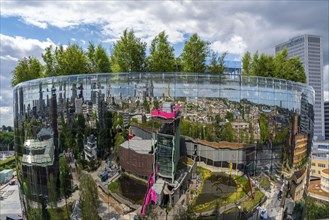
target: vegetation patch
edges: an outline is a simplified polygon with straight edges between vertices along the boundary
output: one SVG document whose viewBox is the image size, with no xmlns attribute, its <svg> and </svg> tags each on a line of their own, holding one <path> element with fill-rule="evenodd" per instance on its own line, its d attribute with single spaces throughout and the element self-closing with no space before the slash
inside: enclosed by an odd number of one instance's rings
<svg viewBox="0 0 329 220">
<path fill-rule="evenodd" d="M 260 185 L 259 183 L 260 187 L 261 187 L 266 190 L 269 190 L 270 188 L 270 182 L 267 176 L 262 176 L 260 181 Z"/>
<path fill-rule="evenodd" d="M 250 212 L 251 211 L 261 202 L 264 196 L 264 195 L 260 190 L 256 189 L 253 194 L 253 197 L 251 196 L 244 200 L 240 205 L 244 211 Z"/>
<path fill-rule="evenodd" d="M 119 191 L 119 187 L 120 185 L 119 180 L 116 180 L 112 182 L 108 185 L 109 190 L 113 193 L 118 193 Z"/>
<path fill-rule="evenodd" d="M 67 210 L 65 206 L 61 207 L 62 208 L 48 209 L 48 210 L 50 217 L 51 220 L 68 220 L 70 219 L 70 215 L 72 211 L 72 205 L 74 205 L 70 202 L 69 204 L 68 202 L 68 207 L 69 213 Z"/>
<path fill-rule="evenodd" d="M 182 156 L 184 157 L 181 157 L 178 163 L 177 169 L 179 170 L 183 170 L 187 168 L 188 166 L 192 166 L 193 164 L 193 160 L 190 158 L 186 156 Z"/>
<path fill-rule="evenodd" d="M 305 219 L 322 219 L 329 218 L 329 211 L 328 213 L 329 207 L 329 202 L 322 202 L 324 203 L 319 202 L 315 199 L 311 197 L 307 197 L 305 205 L 306 213 Z"/>
<path fill-rule="evenodd" d="M 0 171 L 7 169 L 14 169 L 16 167 L 15 160 L 15 156 L 13 156 L 4 160 L 0 161 Z"/>
<path fill-rule="evenodd" d="M 248 192 L 246 189 L 246 185 L 248 185 L 248 182 L 246 178 L 242 176 L 229 175 L 225 173 L 211 173 L 210 171 L 200 167 L 197 167 L 197 173 L 202 174 L 202 181 L 196 196 L 192 202 L 193 207 L 195 212 L 203 212 L 212 210 L 228 204 L 236 201 L 244 197 Z M 203 194 L 204 187 L 208 187 L 205 189 L 208 193 Z M 214 193 L 211 193 L 213 189 L 211 189 L 212 187 L 216 188 Z M 210 201 L 211 197 L 215 199 Z"/>
<path fill-rule="evenodd" d="M 70 215 L 72 211 L 72 207 L 73 205 L 71 202 L 66 205 L 68 205 L 68 209 L 67 211 L 66 206 L 55 208 L 44 209 L 46 210 L 44 211 L 43 212 L 41 208 L 30 208 L 27 214 L 29 220 L 30 219 L 40 219 L 40 220 L 47 216 L 48 219 L 53 220 L 68 220 L 70 219 Z"/>
</svg>

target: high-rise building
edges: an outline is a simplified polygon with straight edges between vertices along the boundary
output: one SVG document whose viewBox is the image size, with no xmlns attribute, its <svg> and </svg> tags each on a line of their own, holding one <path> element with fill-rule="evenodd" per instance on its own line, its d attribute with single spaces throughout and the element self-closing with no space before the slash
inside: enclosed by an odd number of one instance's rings
<svg viewBox="0 0 329 220">
<path fill-rule="evenodd" d="M 324 119 L 325 123 L 325 139 L 328 140 L 329 140 L 329 101 L 325 101 L 327 102 L 324 102 L 324 118 L 325 120 Z"/>
<path fill-rule="evenodd" d="M 307 83 L 312 86 L 315 91 L 314 120 L 314 137 L 319 140 L 324 138 L 324 111 L 323 105 L 324 101 L 322 80 L 323 76 L 323 62 L 322 39 L 320 36 L 310 35 L 302 35 L 293 38 L 274 47 L 276 53 L 283 50 L 284 48 L 288 48 L 288 56 L 290 57 L 299 56 L 302 63 L 304 67 L 307 79 Z"/>
</svg>

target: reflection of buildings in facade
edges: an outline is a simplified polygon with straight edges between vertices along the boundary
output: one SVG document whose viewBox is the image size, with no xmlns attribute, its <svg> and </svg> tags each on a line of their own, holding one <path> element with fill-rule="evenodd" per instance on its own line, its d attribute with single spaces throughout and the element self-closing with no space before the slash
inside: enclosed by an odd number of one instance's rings
<svg viewBox="0 0 329 220">
<path fill-rule="evenodd" d="M 53 138 L 49 137 L 53 135 L 45 130 L 38 133 L 39 139 L 29 139 L 25 141 L 24 146 L 25 152 L 22 159 L 22 176 L 24 180 L 28 185 L 31 190 L 32 195 L 37 195 L 41 194 L 46 195 L 48 194 L 47 189 L 47 182 L 48 184 L 50 174 L 54 174 L 54 178 L 56 181 L 56 173 L 54 169 L 54 145 Z"/>
<path fill-rule="evenodd" d="M 255 161 L 256 154 L 255 150 L 256 144 L 248 144 L 225 142 L 218 142 L 199 141 L 188 138 L 184 138 L 185 145 L 183 151 L 186 149 L 186 154 L 191 157 L 196 157 L 198 161 L 202 161 L 209 165 L 220 167 L 228 168 L 231 162 L 234 170 L 244 171 L 247 166 L 251 163 Z"/>
<path fill-rule="evenodd" d="M 304 162 L 307 156 L 307 146 L 308 138 L 306 135 L 302 134 L 296 134 L 293 141 L 292 146 L 291 158 L 290 163 L 291 167 L 297 167 L 302 163 Z"/>
<path fill-rule="evenodd" d="M 145 139 L 157 140 L 155 160 L 158 165 L 159 185 L 155 184 L 157 193 L 164 189 L 164 197 L 171 193 L 173 189 L 182 189 L 179 180 L 186 174 L 177 175 L 177 164 L 180 157 L 186 155 L 194 157 L 194 145 L 200 146 L 196 156 L 211 165 L 224 167 L 231 161 L 237 169 L 242 171 L 246 165 L 254 160 L 254 145 L 246 145 L 237 149 L 214 143 L 199 141 L 200 137 L 194 138 L 180 147 L 180 129 L 182 124 L 180 118 L 160 119 L 152 119 L 162 123 L 161 129 L 149 132 L 152 128 L 143 124 L 151 120 L 148 113 L 154 106 L 154 100 L 163 105 L 166 101 L 177 103 L 181 106 L 180 111 L 184 119 L 202 126 L 207 125 L 211 126 L 216 124 L 216 116 L 220 115 L 218 123 L 226 123 L 227 113 L 233 114 L 231 121 L 234 131 L 242 132 L 254 138 L 253 144 L 260 139 L 261 131 L 259 124 L 260 114 L 266 115 L 270 133 L 275 137 L 277 133 L 285 128 L 290 128 L 294 112 L 300 113 L 300 126 L 297 119 L 295 132 L 291 132 L 294 136 L 294 146 L 299 145 L 299 135 L 304 135 L 308 138 L 312 136 L 312 115 L 314 91 L 309 86 L 284 80 L 270 78 L 234 75 L 223 75 L 188 73 L 113 73 L 109 74 L 95 74 L 55 77 L 50 79 L 40 79 L 17 85 L 14 90 L 15 131 L 22 130 L 22 138 L 26 135 L 22 125 L 25 120 L 36 119 L 47 125 L 51 124 L 54 129 L 54 144 L 58 139 L 57 126 L 62 114 L 66 123 L 72 124 L 77 113 L 83 113 L 88 128 L 95 128 L 98 122 L 101 126 L 105 111 L 115 110 L 122 115 L 134 115 L 143 119 L 140 125 L 142 129 L 135 135 Z M 277 145 L 273 144 L 273 148 L 262 154 L 257 153 L 263 149 L 256 148 L 257 159 L 263 163 L 257 165 L 257 169 L 264 166 L 271 165 L 273 156 L 267 156 L 274 153 L 276 149 L 282 149 L 283 143 Z M 44 118 L 37 110 L 40 104 L 40 96 L 42 92 L 42 98 L 51 97 L 49 111 L 44 111 Z M 212 150 L 213 154 L 207 154 L 207 150 Z M 176 201 L 176 194 L 170 200 Z M 306 140 L 308 149 L 310 142 Z M 216 129 L 211 130 L 216 135 Z M 129 153 L 135 154 L 137 150 Z M 288 156 L 294 155 L 293 151 Z M 220 139 L 214 139 L 217 143 Z M 186 145 L 186 153 L 183 152 Z M 276 155 L 281 156 L 279 151 Z M 135 172 L 132 168 L 130 172 Z"/>
<path fill-rule="evenodd" d="M 324 112 L 325 128 L 325 139 L 328 140 L 329 140 L 329 101 L 325 101 L 327 102 L 324 102 Z"/>
<path fill-rule="evenodd" d="M 329 169 L 324 169 L 323 171 L 322 169 L 321 176 L 321 189 L 324 191 L 329 193 Z"/>
<path fill-rule="evenodd" d="M 84 144 L 84 149 L 85 159 L 88 161 L 96 160 L 97 158 L 97 137 L 93 136 L 95 135 L 91 135 L 87 137 L 87 141 L 85 145 Z"/>
<path fill-rule="evenodd" d="M 307 83 L 314 88 L 315 92 L 314 118 L 314 136 L 320 138 L 320 139 L 324 138 L 323 101 L 324 101 L 323 92 L 323 84 L 322 86 L 323 78 L 323 61 L 322 42 L 322 38 L 318 36 L 310 35 L 302 35 L 293 38 L 285 42 L 280 44 L 275 47 L 275 52 L 281 51 L 285 48 L 288 48 L 288 57 L 299 56 L 303 64 L 307 79 Z"/>
<path fill-rule="evenodd" d="M 232 75 L 240 75 L 241 73 L 242 65 L 241 67 L 241 62 L 239 61 L 232 61 L 226 60 L 225 59 L 224 64 L 225 70 L 224 68 L 224 73 Z"/>
<path fill-rule="evenodd" d="M 307 172 L 306 169 L 302 169 L 293 173 L 291 181 L 291 186 L 290 193 L 294 201 L 297 201 L 302 199 L 304 194 L 306 180 L 306 176 Z"/>
<path fill-rule="evenodd" d="M 177 166 L 180 156 L 180 140 L 179 123 L 180 125 L 179 111 L 174 112 L 175 105 L 171 103 L 164 102 L 161 110 L 154 110 L 151 115 L 155 117 L 160 117 L 163 124 L 161 128 L 157 134 L 157 142 L 156 161 L 158 165 L 158 175 L 162 177 L 167 178 L 173 183 L 175 180 L 175 174 L 177 170 Z M 170 117 L 170 114 L 173 114 L 173 117 Z"/>
<path fill-rule="evenodd" d="M 290 132 L 287 151 L 288 158 L 288 162 L 289 166 L 295 170 L 290 180 L 291 190 L 291 194 L 292 198 L 296 201 L 302 199 L 304 194 L 304 190 L 307 189 L 310 176 L 313 173 L 309 173 L 307 169 L 307 161 L 309 157 L 311 150 L 312 143 L 313 125 L 313 108 L 308 104 L 306 95 L 302 93 L 301 98 L 301 103 L 300 114 L 295 113 L 293 117 L 292 124 L 292 128 Z"/>
<path fill-rule="evenodd" d="M 153 171 L 155 158 L 155 145 L 154 140 L 150 139 L 143 139 L 136 136 L 131 139 L 125 142 L 120 145 L 120 164 L 123 170 L 125 171 L 144 178 L 149 178 Z"/>
</svg>

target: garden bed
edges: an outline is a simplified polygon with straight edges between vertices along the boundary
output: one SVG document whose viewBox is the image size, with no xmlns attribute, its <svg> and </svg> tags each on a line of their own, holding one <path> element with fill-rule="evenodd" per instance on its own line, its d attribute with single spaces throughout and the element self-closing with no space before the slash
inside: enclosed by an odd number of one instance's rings
<svg viewBox="0 0 329 220">
<path fill-rule="evenodd" d="M 202 175 L 201 183 L 199 188 L 197 194 L 192 203 L 195 212 L 203 212 L 212 210 L 236 201 L 244 197 L 249 191 L 248 182 L 246 178 L 233 175 L 229 175 L 225 173 L 213 173 L 210 171 L 200 167 L 197 167 L 197 173 Z"/>
</svg>

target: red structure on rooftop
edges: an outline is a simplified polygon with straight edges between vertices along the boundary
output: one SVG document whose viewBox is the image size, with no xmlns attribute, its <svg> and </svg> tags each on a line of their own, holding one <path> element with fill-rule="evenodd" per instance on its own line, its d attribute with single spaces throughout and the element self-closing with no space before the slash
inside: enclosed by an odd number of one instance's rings
<svg viewBox="0 0 329 220">
<path fill-rule="evenodd" d="M 153 110 L 151 111 L 151 115 L 155 117 L 161 117 L 167 119 L 173 119 L 175 118 L 178 111 L 179 111 L 180 107 L 178 104 L 170 103 L 163 103 L 162 107 L 159 109 Z"/>
</svg>

